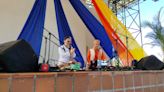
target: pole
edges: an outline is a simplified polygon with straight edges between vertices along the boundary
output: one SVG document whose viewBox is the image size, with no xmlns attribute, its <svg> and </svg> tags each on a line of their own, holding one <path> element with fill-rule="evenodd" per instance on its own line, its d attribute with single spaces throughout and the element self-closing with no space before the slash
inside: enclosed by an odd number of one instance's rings
<svg viewBox="0 0 164 92">
<path fill-rule="evenodd" d="M 45 37 L 45 47 L 44 58 L 43 63 L 46 63 L 46 59 L 47 51 L 47 37 Z"/>
<path fill-rule="evenodd" d="M 48 59 L 47 64 L 49 62 L 50 58 L 50 54 L 51 42 L 51 33 L 49 33 L 49 42 L 48 55 Z"/>
</svg>

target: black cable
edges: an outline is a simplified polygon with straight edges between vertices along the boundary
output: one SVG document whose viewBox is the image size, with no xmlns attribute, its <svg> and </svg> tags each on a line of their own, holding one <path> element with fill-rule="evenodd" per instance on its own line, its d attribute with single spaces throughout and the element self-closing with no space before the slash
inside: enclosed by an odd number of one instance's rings
<svg viewBox="0 0 164 92">
<path fill-rule="evenodd" d="M 60 45 L 59 45 L 55 42 L 51 40 L 47 39 L 48 40 L 54 44 L 58 47 L 60 47 Z M 43 37 L 46 37 L 44 34 Z"/>
<path fill-rule="evenodd" d="M 57 37 L 53 34 L 46 28 L 44 26 L 44 30 L 47 32 L 60 42 L 61 43 L 65 43 L 62 41 Z"/>
</svg>

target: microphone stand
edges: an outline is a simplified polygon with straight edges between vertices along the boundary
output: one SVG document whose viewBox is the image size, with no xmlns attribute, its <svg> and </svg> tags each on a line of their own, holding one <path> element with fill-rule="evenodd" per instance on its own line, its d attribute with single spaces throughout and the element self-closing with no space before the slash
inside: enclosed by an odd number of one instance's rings
<svg viewBox="0 0 164 92">
<path fill-rule="evenodd" d="M 46 62 L 47 49 L 47 37 L 45 37 L 45 48 L 44 57 L 43 64 L 41 64 L 41 71 L 44 72 L 48 72 L 49 70 L 49 66 Z"/>
<path fill-rule="evenodd" d="M 116 60 L 116 69 L 118 69 L 119 71 L 120 67 L 120 62 L 118 54 L 118 47 L 119 49 L 118 45 L 118 41 L 119 40 L 115 39 L 116 43 L 116 49 L 114 51 L 114 57 Z"/>
<path fill-rule="evenodd" d="M 45 65 L 46 61 L 47 49 L 47 37 L 45 37 L 45 47 L 44 58 L 43 62 Z"/>
<path fill-rule="evenodd" d="M 118 70 L 120 67 L 120 63 L 118 55 L 118 51 L 119 49 L 118 45 L 118 41 L 119 40 L 115 39 L 116 43 L 116 48 L 114 52 L 115 56 L 113 57 L 115 57 L 117 62 L 116 67 Z M 117 31 L 116 29 L 114 33 L 118 32 Z"/>
<path fill-rule="evenodd" d="M 50 57 L 50 52 L 51 48 L 50 50 L 51 46 L 51 33 L 49 33 L 49 43 L 48 54 L 48 58 L 47 63 L 49 63 Z"/>
</svg>

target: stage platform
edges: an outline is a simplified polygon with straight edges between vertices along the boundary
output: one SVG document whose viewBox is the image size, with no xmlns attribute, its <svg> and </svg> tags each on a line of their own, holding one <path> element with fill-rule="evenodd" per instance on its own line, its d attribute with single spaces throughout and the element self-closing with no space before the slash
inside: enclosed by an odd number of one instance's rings
<svg viewBox="0 0 164 92">
<path fill-rule="evenodd" d="M 0 76 L 0 92 L 164 92 L 164 71 L 109 71 L 105 72 L 95 71 L 83 71 L 81 72 L 60 72 L 40 73 L 1 73 Z"/>
</svg>

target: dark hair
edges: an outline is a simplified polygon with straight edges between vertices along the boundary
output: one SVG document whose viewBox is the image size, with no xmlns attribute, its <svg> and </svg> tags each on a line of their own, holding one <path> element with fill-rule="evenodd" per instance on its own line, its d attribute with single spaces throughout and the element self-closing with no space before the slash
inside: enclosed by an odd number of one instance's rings
<svg viewBox="0 0 164 92">
<path fill-rule="evenodd" d="M 65 36 L 64 39 L 65 40 L 69 38 L 71 38 L 71 36 Z"/>
</svg>

